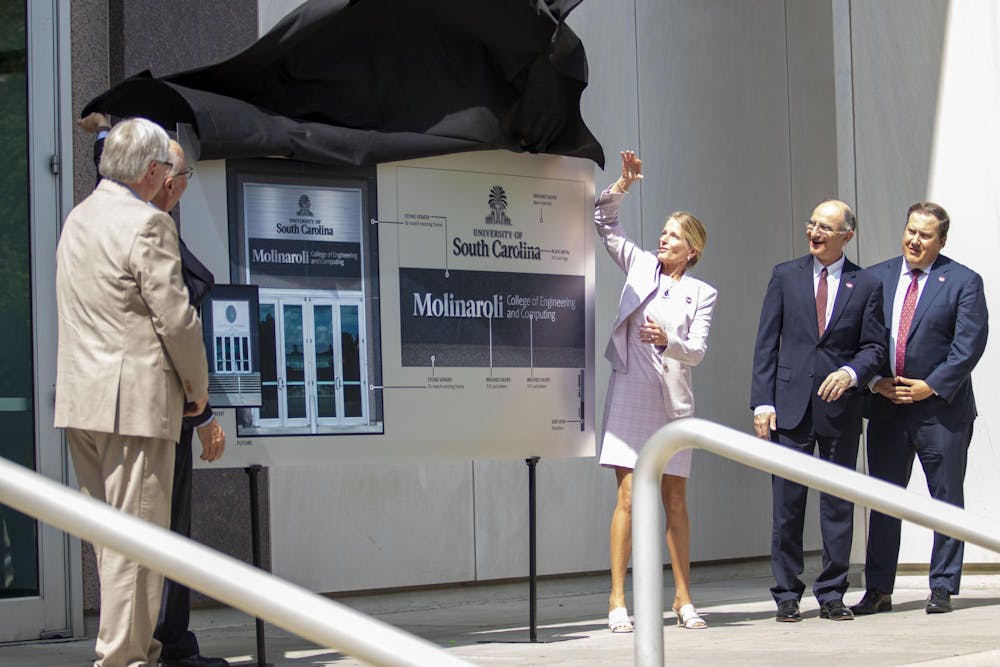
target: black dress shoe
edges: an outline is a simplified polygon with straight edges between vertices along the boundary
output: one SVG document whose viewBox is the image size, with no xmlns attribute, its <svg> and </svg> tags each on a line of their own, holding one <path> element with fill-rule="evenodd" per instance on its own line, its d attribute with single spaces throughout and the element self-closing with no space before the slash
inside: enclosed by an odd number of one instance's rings
<svg viewBox="0 0 1000 667">
<path fill-rule="evenodd" d="M 846 621 L 854 619 L 854 615 L 850 609 L 848 609 L 840 599 L 834 599 L 821 604 L 820 613 L 820 618 L 838 621 Z"/>
<path fill-rule="evenodd" d="M 229 663 L 225 659 L 219 658 L 204 657 L 199 654 L 182 658 L 170 659 L 161 659 L 159 663 L 161 667 L 229 667 Z"/>
<path fill-rule="evenodd" d="M 774 619 L 778 622 L 798 622 L 802 620 L 799 610 L 799 603 L 795 600 L 784 600 L 778 604 L 777 612 Z"/>
<path fill-rule="evenodd" d="M 881 612 L 892 611 L 891 595 L 876 588 L 871 588 L 866 590 L 865 594 L 859 603 L 850 607 L 850 610 L 856 615 L 869 615 Z"/>
<path fill-rule="evenodd" d="M 944 587 L 936 587 L 932 589 L 925 608 L 926 613 L 930 614 L 939 613 L 947 613 L 953 610 L 950 593 Z"/>
</svg>

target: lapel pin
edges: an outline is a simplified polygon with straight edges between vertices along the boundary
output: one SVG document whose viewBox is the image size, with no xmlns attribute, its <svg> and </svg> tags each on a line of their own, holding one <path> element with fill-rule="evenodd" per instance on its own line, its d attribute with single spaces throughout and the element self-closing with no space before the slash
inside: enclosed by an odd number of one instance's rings
<svg viewBox="0 0 1000 667">
<path fill-rule="evenodd" d="M 945 283 L 945 276 L 941 275 L 939 276 L 938 277 L 938 281 L 943 283 L 944 281 Z"/>
<path fill-rule="evenodd" d="M 853 288 L 854 285 L 853 282 L 848 282 L 847 281 L 846 286 L 848 289 Z"/>
</svg>

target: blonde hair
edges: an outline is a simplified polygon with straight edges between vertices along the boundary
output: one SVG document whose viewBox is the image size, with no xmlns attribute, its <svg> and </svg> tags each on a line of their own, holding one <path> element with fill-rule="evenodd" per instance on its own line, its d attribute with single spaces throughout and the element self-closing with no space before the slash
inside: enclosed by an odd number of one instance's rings
<svg viewBox="0 0 1000 667">
<path fill-rule="evenodd" d="M 667 220 L 673 219 L 677 221 L 681 228 L 685 240 L 696 252 L 695 256 L 689 260 L 687 266 L 692 267 L 697 263 L 705 249 L 707 240 L 707 233 L 704 226 L 699 219 L 689 212 L 683 211 L 676 211 L 669 216 Z"/>
</svg>

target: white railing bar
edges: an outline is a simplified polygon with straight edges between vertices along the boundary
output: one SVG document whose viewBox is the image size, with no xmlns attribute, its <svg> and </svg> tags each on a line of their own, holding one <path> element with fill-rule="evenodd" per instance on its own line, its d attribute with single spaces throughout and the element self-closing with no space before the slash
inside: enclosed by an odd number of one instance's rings
<svg viewBox="0 0 1000 667">
<path fill-rule="evenodd" d="M 119 552 L 191 588 L 324 647 L 351 655 L 375 665 L 407 667 L 470 666 L 467 662 L 450 655 L 431 643 L 256 568 L 150 523 L 125 513 L 0 457 L 0 502 L 81 538 Z"/>
<path fill-rule="evenodd" d="M 652 435 L 642 449 L 633 476 L 633 546 L 635 626 L 635 667 L 661 667 L 664 663 L 663 634 L 663 551 L 661 496 L 660 482 L 663 466 L 675 453 L 685 448 L 699 448 L 873 509 L 995 551 L 1000 553 L 1000 524 L 965 510 L 831 463 L 706 420 L 691 418 L 671 422 Z"/>
</svg>

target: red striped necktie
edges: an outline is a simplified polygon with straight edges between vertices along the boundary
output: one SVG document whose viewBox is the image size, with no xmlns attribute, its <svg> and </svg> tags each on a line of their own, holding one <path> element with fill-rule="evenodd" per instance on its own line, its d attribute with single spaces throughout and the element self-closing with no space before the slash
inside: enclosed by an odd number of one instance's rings
<svg viewBox="0 0 1000 667">
<path fill-rule="evenodd" d="M 923 271 L 919 269 L 912 269 L 911 274 L 911 282 L 906 291 L 901 312 L 896 342 L 895 355 L 895 370 L 897 376 L 903 376 L 905 367 L 905 357 L 908 335 L 916 307 L 919 291 L 918 280 Z"/>
<path fill-rule="evenodd" d="M 822 337 L 825 331 L 826 323 L 826 315 L 828 295 L 828 289 L 827 278 L 828 272 L 826 267 L 821 270 L 816 295 L 816 306 L 818 329 L 819 336 Z"/>
</svg>

